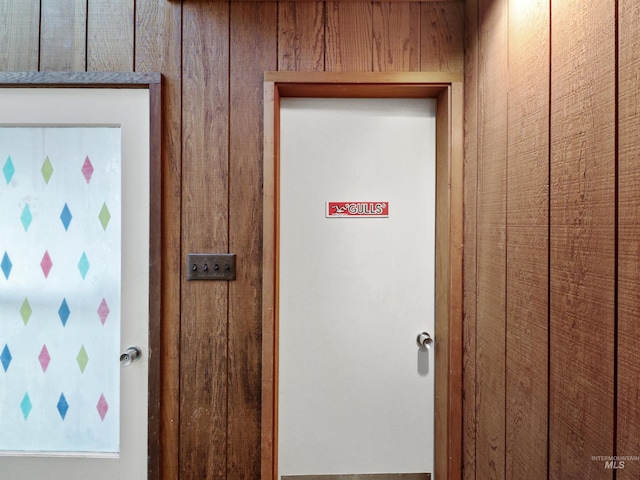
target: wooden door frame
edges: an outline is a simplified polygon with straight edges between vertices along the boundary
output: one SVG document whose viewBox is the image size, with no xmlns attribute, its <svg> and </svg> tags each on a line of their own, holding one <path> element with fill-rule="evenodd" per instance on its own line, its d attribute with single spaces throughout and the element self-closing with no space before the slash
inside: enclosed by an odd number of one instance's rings
<svg viewBox="0 0 640 480">
<path fill-rule="evenodd" d="M 264 78 L 264 164 L 262 357 L 261 480 L 277 480 L 278 347 L 279 229 L 279 174 L 280 98 L 287 97 L 361 98 L 435 98 L 437 102 L 436 125 L 436 251 L 435 388 L 435 439 L 434 478 L 438 480 L 457 480 L 461 478 L 462 462 L 462 322 L 463 288 L 462 265 L 463 229 L 463 73 L 343 73 L 321 72 L 266 72 Z"/>
</svg>

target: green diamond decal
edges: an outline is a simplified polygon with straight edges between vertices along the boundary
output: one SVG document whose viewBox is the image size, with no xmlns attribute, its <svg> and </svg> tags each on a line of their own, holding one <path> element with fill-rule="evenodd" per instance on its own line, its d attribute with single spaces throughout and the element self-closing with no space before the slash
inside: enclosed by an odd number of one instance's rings
<svg viewBox="0 0 640 480">
<path fill-rule="evenodd" d="M 48 184 L 53 172 L 53 168 L 51 163 L 49 157 L 47 156 L 42 166 L 41 171 L 42 174 L 46 184 Z"/>
<path fill-rule="evenodd" d="M 26 326 L 29 320 L 32 313 L 32 308 L 31 310 L 30 304 L 27 298 L 25 298 L 20 309 L 20 313 L 23 320 L 25 326 Z"/>
<path fill-rule="evenodd" d="M 83 344 L 80 350 L 76 359 L 82 373 L 83 374 L 89 359 L 86 351 L 84 346 Z"/>
<path fill-rule="evenodd" d="M 103 203 L 103 205 L 98 216 L 103 227 L 103 230 L 107 230 L 106 229 L 111 217 L 110 213 L 106 205 L 106 203 Z"/>
</svg>

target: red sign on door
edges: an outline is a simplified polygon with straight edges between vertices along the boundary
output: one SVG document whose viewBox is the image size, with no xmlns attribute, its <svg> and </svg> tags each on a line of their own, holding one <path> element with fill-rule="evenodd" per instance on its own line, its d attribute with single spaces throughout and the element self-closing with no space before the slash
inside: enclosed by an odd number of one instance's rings
<svg viewBox="0 0 640 480">
<path fill-rule="evenodd" d="M 388 202 L 327 202 L 327 207 L 326 214 L 327 218 L 342 217 L 389 217 L 389 206 Z"/>
</svg>

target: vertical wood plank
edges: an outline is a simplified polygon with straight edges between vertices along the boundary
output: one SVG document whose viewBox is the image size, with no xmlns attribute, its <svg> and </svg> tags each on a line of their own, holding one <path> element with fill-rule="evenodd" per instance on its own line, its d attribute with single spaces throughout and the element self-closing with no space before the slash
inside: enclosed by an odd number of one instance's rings
<svg viewBox="0 0 640 480">
<path fill-rule="evenodd" d="M 1 0 L 0 5 L 0 16 L 3 20 L 3 25 L 0 31 L 0 44 L 4 47 L 0 48 L 0 71 L 38 71 L 40 7 L 40 0 L 25 0 L 21 1 Z"/>
<path fill-rule="evenodd" d="M 163 83 L 162 159 L 163 185 L 162 208 L 162 277 L 160 359 L 160 395 L 157 400 L 160 404 L 160 415 L 159 462 L 151 466 L 149 478 L 179 478 L 179 431 L 180 331 L 180 292 L 182 264 L 180 223 L 181 215 L 181 55 L 180 43 L 181 35 L 181 5 L 163 0 L 136 0 L 136 26 L 135 71 L 157 71 L 163 73 Z"/>
<path fill-rule="evenodd" d="M 368 2 L 326 2 L 326 50 L 325 71 L 372 71 L 373 65 L 372 36 L 372 4 Z"/>
<path fill-rule="evenodd" d="M 87 71 L 131 71 L 133 67 L 134 0 L 88 0 L 87 51 Z"/>
<path fill-rule="evenodd" d="M 420 71 L 449 72 L 462 72 L 464 67 L 464 11 L 465 5 L 461 2 L 433 2 L 429 3 L 421 3 L 421 62 Z"/>
<path fill-rule="evenodd" d="M 323 2 L 278 2 L 278 71 L 324 71 L 324 15 L 325 11 Z"/>
<path fill-rule="evenodd" d="M 231 11 L 230 132 L 230 153 L 229 239 L 230 251 L 237 254 L 237 279 L 230 283 L 228 347 L 229 362 L 228 377 L 228 402 L 227 479 L 260 478 L 261 361 L 262 226 L 263 104 L 263 72 L 277 69 L 278 14 L 276 2 L 231 2 Z"/>
<path fill-rule="evenodd" d="M 464 104 L 464 222 L 463 277 L 464 286 L 463 351 L 463 480 L 475 480 L 476 452 L 476 325 L 477 249 L 477 179 L 478 157 L 478 112 L 477 108 L 478 90 L 478 0 L 468 0 L 465 5 L 466 28 L 465 33 Z"/>
<path fill-rule="evenodd" d="M 579 0 L 568 0 L 564 2 L 552 2 L 551 147 L 550 318 L 550 373 L 549 478 L 612 478 L 613 473 L 604 469 L 604 462 L 592 461 L 591 455 L 613 455 L 614 427 L 614 360 L 615 182 L 615 0 L 599 0 L 585 3 Z"/>
<path fill-rule="evenodd" d="M 40 52 L 40 71 L 86 71 L 86 35 L 87 15 L 86 0 L 42 0 Z"/>
<path fill-rule="evenodd" d="M 619 14 L 619 172 L 618 287 L 618 351 L 617 456 L 637 456 L 640 451 L 640 366 L 637 341 L 640 336 L 640 275 L 640 170 L 637 163 L 640 156 L 640 92 L 638 88 L 640 76 L 640 4 L 632 0 L 620 0 L 618 8 Z M 627 479 L 640 478 L 640 461 L 626 461 L 623 470 L 618 470 L 617 479 Z"/>
<path fill-rule="evenodd" d="M 505 479 L 505 377 L 506 239 L 507 97 L 507 0 L 478 0 L 479 56 L 478 136 L 477 251 L 477 353 L 476 357 L 477 390 L 476 395 L 477 415 L 476 474 L 479 479 Z"/>
<path fill-rule="evenodd" d="M 549 0 L 525 1 L 509 0 L 509 69 L 508 80 L 509 109 L 507 199 L 507 294 L 506 450 L 506 478 L 547 479 L 548 371 L 548 290 L 549 112 L 549 58 L 550 52 L 549 29 Z"/>
<path fill-rule="evenodd" d="M 416 2 L 373 2 L 373 70 L 384 72 L 411 72 L 420 70 L 420 4 Z"/>
<path fill-rule="evenodd" d="M 186 261 L 186 253 L 228 252 L 228 204 L 229 68 L 229 4 L 225 2 L 185 2 L 183 6 L 183 41 L 182 196 L 182 261 Z M 227 435 L 227 388 L 228 282 L 194 281 L 186 282 L 183 278 L 181 291 L 182 303 L 180 358 L 180 478 L 226 479 Z"/>
</svg>

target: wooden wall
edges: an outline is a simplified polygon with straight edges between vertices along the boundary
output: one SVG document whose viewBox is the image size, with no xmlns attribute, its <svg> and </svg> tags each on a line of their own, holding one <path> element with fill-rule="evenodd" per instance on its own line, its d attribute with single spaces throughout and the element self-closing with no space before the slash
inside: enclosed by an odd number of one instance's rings
<svg viewBox="0 0 640 480">
<path fill-rule="evenodd" d="M 465 329 L 464 479 L 561 479 L 640 478 L 640 458 L 626 460 L 615 470 L 593 456 L 637 456 L 640 451 L 640 356 L 638 352 L 640 283 L 640 108 L 640 4 L 634 0 L 529 0 L 467 0 L 465 7 L 467 19 L 465 70 L 466 115 L 465 162 Z"/>
<path fill-rule="evenodd" d="M 156 471 L 165 479 L 259 479 L 260 465 L 262 196 L 262 80 L 264 71 L 287 70 L 312 71 L 463 71 L 463 5 L 462 1 L 387 2 L 241 2 L 177 0 L 0 0 L 0 71 L 157 71 L 163 73 L 163 284 L 161 459 Z M 188 252 L 232 252 L 237 254 L 238 280 L 231 282 L 186 282 L 183 269 Z"/>
</svg>

